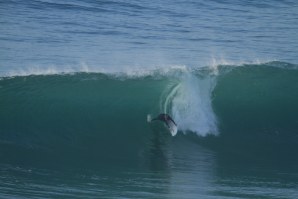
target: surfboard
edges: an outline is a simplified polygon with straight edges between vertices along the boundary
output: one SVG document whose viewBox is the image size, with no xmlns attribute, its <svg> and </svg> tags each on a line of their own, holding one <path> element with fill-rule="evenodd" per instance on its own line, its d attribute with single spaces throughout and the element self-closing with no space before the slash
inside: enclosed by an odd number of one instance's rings
<svg viewBox="0 0 298 199">
<path fill-rule="evenodd" d="M 163 121 L 163 124 L 168 130 L 171 135 L 174 136 L 176 135 L 178 130 L 176 125 L 171 121 L 169 121 L 168 124 L 170 126 L 167 126 Z M 147 116 L 147 122 L 150 123 L 151 123 L 152 119 L 151 115 L 149 113 Z"/>
<path fill-rule="evenodd" d="M 174 123 L 170 121 L 169 123 L 168 121 L 169 126 L 169 130 L 173 137 L 174 136 L 177 134 L 177 127 Z"/>
</svg>

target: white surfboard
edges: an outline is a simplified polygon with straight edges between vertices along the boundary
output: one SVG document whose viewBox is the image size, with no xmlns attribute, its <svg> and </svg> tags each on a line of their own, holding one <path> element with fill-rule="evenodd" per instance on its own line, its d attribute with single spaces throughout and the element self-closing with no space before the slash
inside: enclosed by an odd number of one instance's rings
<svg viewBox="0 0 298 199">
<path fill-rule="evenodd" d="M 176 125 L 172 122 L 171 121 L 167 124 L 169 124 L 169 130 L 173 137 L 174 136 L 177 134 L 177 130 L 178 130 Z"/>
</svg>

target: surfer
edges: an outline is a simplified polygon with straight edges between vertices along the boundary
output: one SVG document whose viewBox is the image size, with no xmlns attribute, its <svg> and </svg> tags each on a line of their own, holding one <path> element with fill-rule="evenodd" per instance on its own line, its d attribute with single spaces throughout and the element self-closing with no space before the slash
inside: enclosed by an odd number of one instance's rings
<svg viewBox="0 0 298 199">
<path fill-rule="evenodd" d="M 177 126 L 173 119 L 167 114 L 161 113 L 163 114 L 160 114 L 155 118 L 150 121 L 154 121 L 158 120 L 162 121 L 166 124 L 169 129 L 171 128 L 169 124 L 171 122 L 175 124 L 175 126 Z"/>
</svg>

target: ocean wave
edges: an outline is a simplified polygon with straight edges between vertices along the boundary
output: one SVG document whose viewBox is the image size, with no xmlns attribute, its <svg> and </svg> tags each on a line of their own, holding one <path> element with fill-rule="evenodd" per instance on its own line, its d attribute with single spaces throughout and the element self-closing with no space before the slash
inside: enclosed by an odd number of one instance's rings
<svg viewBox="0 0 298 199">
<path fill-rule="evenodd" d="M 236 139 L 239 144 L 249 142 L 260 146 L 265 143 L 288 143 L 284 146 L 295 145 L 298 135 L 298 124 L 296 114 L 298 110 L 297 102 L 298 98 L 297 90 L 298 72 L 296 65 L 279 62 L 272 62 L 263 64 L 246 64 L 239 66 L 222 65 L 217 67 L 215 73 L 213 68 L 188 69 L 184 67 L 178 67 L 161 71 L 156 70 L 150 73 L 144 73 L 133 75 L 126 73 L 107 74 L 95 72 L 53 73 L 39 73 L 22 76 L 11 76 L 3 77 L 0 81 L 0 145 L 4 150 L 22 154 L 23 149 L 49 153 L 61 154 L 61 151 L 67 152 L 74 151 L 78 154 L 92 153 L 104 155 L 105 151 L 109 151 L 109 157 L 117 157 L 129 154 L 139 154 L 140 149 L 147 144 L 154 131 L 158 131 L 162 136 L 171 137 L 164 127 L 151 128 L 145 119 L 148 114 L 154 116 L 162 112 L 170 114 L 178 125 L 178 137 L 189 134 L 197 135 L 198 139 L 209 140 L 210 135 L 220 141 L 229 139 L 230 146 Z"/>
</svg>

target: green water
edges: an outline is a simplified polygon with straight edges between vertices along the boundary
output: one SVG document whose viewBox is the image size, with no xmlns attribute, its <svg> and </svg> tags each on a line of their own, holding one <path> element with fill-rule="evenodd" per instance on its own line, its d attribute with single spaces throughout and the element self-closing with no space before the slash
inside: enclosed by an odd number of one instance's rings
<svg viewBox="0 0 298 199">
<path fill-rule="evenodd" d="M 175 198 L 298 198 L 298 192 L 298 132 L 297 107 L 298 93 L 298 71 L 293 64 L 284 68 L 285 63 L 269 63 L 260 65 L 230 66 L 220 66 L 217 71 L 207 69 L 197 70 L 174 70 L 165 74 L 155 71 L 148 75 L 132 76 L 121 74 L 79 73 L 71 74 L 4 77 L 0 81 L 0 198 Z M 178 124 L 178 134 L 174 137 L 168 132 L 163 123 L 149 123 L 145 120 L 148 114 L 154 116 L 161 112 L 168 112 Z"/>
<path fill-rule="evenodd" d="M 255 161 L 255 158 L 244 158 L 236 156 L 232 153 L 226 153 L 216 152 L 202 147 L 197 144 L 182 137 L 178 137 L 167 141 L 166 143 L 158 144 L 156 140 L 152 140 L 152 147 L 147 161 L 128 167 L 123 166 L 119 160 L 116 164 L 102 165 L 98 164 L 96 168 L 81 167 L 77 168 L 72 167 L 46 168 L 23 167 L 8 165 L 1 165 L 1 180 L 0 184 L 1 198 L 178 198 L 297 198 L 298 174 L 297 165 L 290 165 L 286 162 L 275 164 L 269 160 Z M 90 160 L 91 162 L 100 160 Z"/>
</svg>

